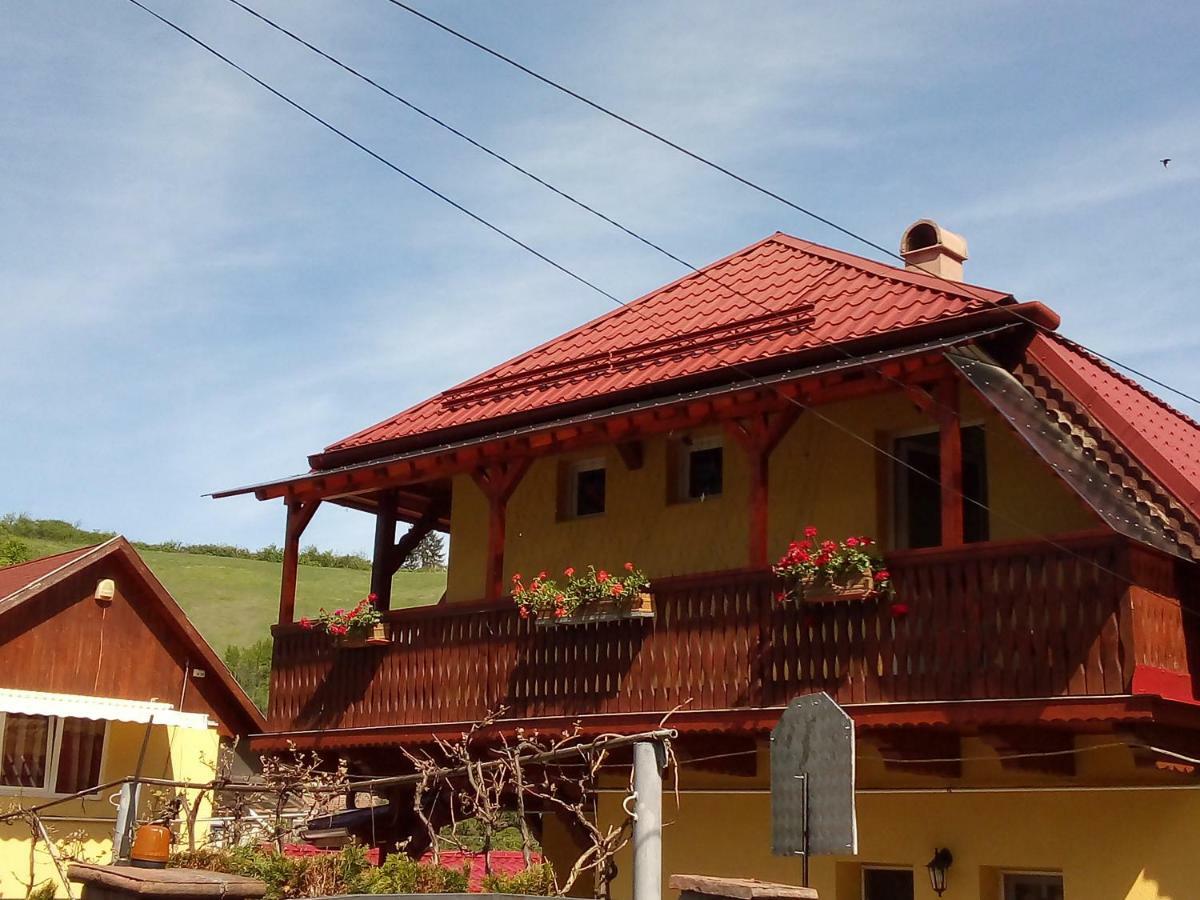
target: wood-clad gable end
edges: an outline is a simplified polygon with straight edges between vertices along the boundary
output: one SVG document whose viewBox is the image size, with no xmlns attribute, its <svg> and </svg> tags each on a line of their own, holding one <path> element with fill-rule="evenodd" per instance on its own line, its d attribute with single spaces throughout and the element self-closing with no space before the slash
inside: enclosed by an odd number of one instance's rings
<svg viewBox="0 0 1200 900">
<path fill-rule="evenodd" d="M 229 689 L 228 673 L 215 670 L 220 664 L 210 648 L 198 646 L 199 635 L 189 635 L 190 623 L 181 628 L 177 610 L 166 608 L 138 566 L 145 567 L 132 551 L 100 553 L 88 563 L 40 588 L 35 587 L 0 615 L 0 688 L 168 703 L 183 711 L 207 714 L 225 736 L 242 735 L 259 730 L 260 721 L 245 699 Z M 112 578 L 116 590 L 111 602 L 94 599 L 98 581 Z"/>
</svg>

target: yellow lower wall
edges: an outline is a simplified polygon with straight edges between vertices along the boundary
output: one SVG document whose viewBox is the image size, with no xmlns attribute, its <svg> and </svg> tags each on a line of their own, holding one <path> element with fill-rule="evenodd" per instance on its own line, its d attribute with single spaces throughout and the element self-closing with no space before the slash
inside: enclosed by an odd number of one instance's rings
<svg viewBox="0 0 1200 900">
<path fill-rule="evenodd" d="M 213 777 L 219 750 L 219 735 L 215 728 L 205 730 L 153 725 L 142 772 L 144 776 L 184 781 L 205 782 Z M 118 791 L 110 789 L 97 799 L 69 801 L 44 811 L 45 822 L 55 842 L 69 843 L 84 861 L 111 862 L 116 801 L 109 798 Z M 0 824 L 0 898 L 25 898 L 30 878 L 30 828 L 24 823 Z M 147 726 L 140 724 L 112 722 L 109 727 L 101 778 L 102 784 L 134 773 Z M 35 885 L 50 881 L 56 884 L 58 897 L 68 896 L 58 877 L 54 861 L 43 842 L 38 841 L 33 854 L 33 881 Z M 50 798 L 26 791 L 22 795 L 0 794 L 0 811 L 38 805 Z M 151 800 L 149 788 L 143 788 L 143 811 Z M 202 807 L 201 817 L 209 816 L 208 810 Z"/>
<path fill-rule="evenodd" d="M 860 794 L 858 800 L 860 851 L 858 858 L 816 858 L 811 869 L 811 883 L 825 900 L 860 900 L 861 864 L 913 867 L 917 900 L 935 900 L 924 866 L 938 846 L 950 847 L 954 856 L 944 900 L 999 900 L 1000 871 L 1044 870 L 1063 874 L 1066 900 L 1192 900 L 1200 895 L 1200 827 L 1200 789 L 1107 791 L 1090 793 Z M 799 885 L 802 871 L 799 861 L 770 855 L 770 801 L 767 793 L 731 795 L 684 794 L 677 812 L 669 795 L 664 817 L 670 822 L 663 835 L 664 879 L 673 873 L 749 877 Z M 630 900 L 632 858 L 628 849 L 618 857 L 619 875 L 613 886 L 613 900 Z M 547 854 L 564 854 L 566 842 L 554 827 L 548 827 Z M 601 818 L 617 816 L 619 795 L 602 794 Z M 663 898 L 676 897 L 663 882 Z"/>
</svg>

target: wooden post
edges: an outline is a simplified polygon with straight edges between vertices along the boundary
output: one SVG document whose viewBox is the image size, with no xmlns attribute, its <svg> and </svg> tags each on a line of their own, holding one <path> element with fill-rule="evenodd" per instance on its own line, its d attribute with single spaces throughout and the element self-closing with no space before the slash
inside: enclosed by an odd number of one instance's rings
<svg viewBox="0 0 1200 900">
<path fill-rule="evenodd" d="M 489 515 L 485 593 L 485 600 L 495 600 L 504 595 L 504 557 L 507 503 L 532 461 L 526 458 L 508 462 L 497 462 L 481 466 L 472 473 L 474 479 L 489 501 Z"/>
<path fill-rule="evenodd" d="M 952 377 L 937 384 L 934 396 L 938 405 L 940 472 L 941 508 L 941 544 L 947 547 L 961 546 L 964 542 L 964 509 L 962 439 L 957 383 Z"/>
<path fill-rule="evenodd" d="M 287 499 L 287 515 L 283 553 L 281 589 L 278 622 L 282 624 L 291 624 L 294 620 L 294 614 L 297 584 L 299 548 L 301 536 L 315 513 L 321 500 L 301 501 L 295 498 Z"/>
<path fill-rule="evenodd" d="M 392 577 L 394 572 L 390 565 L 394 551 L 397 516 L 397 496 L 394 490 L 379 491 L 377 498 L 378 506 L 376 514 L 376 521 L 370 585 L 370 592 L 376 596 L 376 608 L 381 611 L 390 609 Z"/>
<path fill-rule="evenodd" d="M 749 467 L 748 514 L 749 524 L 748 551 L 749 565 L 753 567 L 765 567 L 768 562 L 769 502 L 769 458 L 776 446 L 798 418 L 803 407 L 790 405 L 779 412 L 757 414 L 753 416 L 732 420 L 726 423 L 726 430 L 745 450 Z"/>
</svg>

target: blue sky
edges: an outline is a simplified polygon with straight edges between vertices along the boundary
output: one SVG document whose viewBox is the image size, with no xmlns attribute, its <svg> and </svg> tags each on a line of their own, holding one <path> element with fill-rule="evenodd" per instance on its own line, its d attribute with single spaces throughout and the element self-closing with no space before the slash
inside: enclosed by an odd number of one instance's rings
<svg viewBox="0 0 1200 900">
<path fill-rule="evenodd" d="M 76 3 L 0 0 L 0 373 L 4 386 L 0 510 L 63 518 L 149 540 L 230 541 L 256 546 L 282 538 L 283 508 L 245 498 L 212 502 L 204 492 L 303 470 L 306 454 L 610 308 L 608 302 L 417 189 L 122 0 Z M 1014 3 L 826 4 L 422 2 L 422 9 L 886 246 L 894 246 L 908 222 L 929 215 L 970 240 L 969 280 L 1049 303 L 1063 315 L 1066 334 L 1197 393 L 1200 206 L 1200 7 L 1190 4 Z M 246 0 L 259 10 L 689 260 L 706 263 L 778 230 L 866 255 L 879 255 L 632 132 L 379 0 Z M 145 0 L 357 138 L 617 296 L 632 298 L 682 274 L 678 266 L 547 193 L 220 0 Z M 371 524 L 363 515 L 323 509 L 305 539 L 347 551 L 369 547 Z"/>
</svg>

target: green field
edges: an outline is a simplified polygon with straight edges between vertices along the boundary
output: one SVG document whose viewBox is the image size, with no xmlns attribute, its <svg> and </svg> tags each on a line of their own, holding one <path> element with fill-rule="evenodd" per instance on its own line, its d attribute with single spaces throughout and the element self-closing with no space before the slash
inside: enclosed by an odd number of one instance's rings
<svg viewBox="0 0 1200 900">
<path fill-rule="evenodd" d="M 281 571 L 280 564 L 265 561 L 157 551 L 140 551 L 147 564 L 177 600 L 206 639 L 222 654 L 229 645 L 248 646 L 269 635 L 269 628 L 276 618 Z M 297 616 L 315 614 L 322 606 L 329 609 L 352 604 L 369 592 L 369 571 L 301 565 L 298 580 Z M 445 587 L 444 571 L 419 572 L 400 571 L 393 582 L 393 607 L 425 605 L 437 602 Z M 19 538 L 37 557 L 60 552 L 80 545 L 33 538 Z"/>
</svg>

